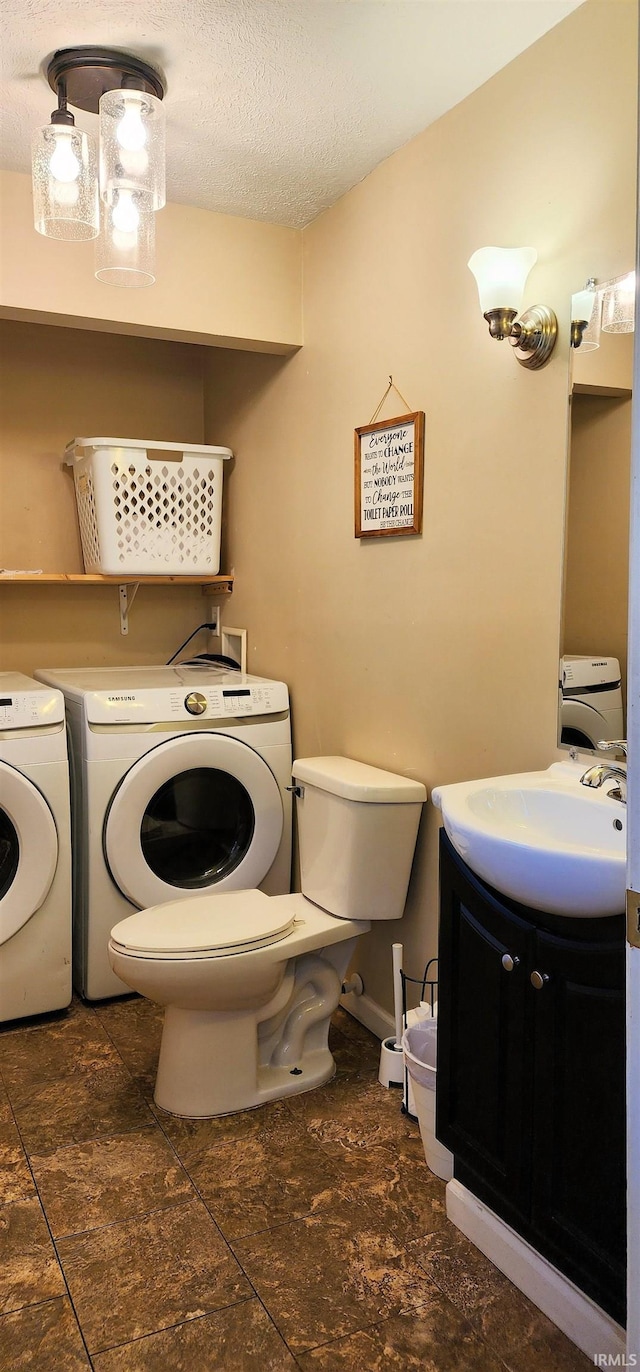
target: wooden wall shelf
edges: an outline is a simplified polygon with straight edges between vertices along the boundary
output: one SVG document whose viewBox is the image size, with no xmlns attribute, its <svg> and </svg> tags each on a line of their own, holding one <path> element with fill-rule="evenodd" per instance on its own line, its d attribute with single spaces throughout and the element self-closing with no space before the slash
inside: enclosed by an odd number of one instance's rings
<svg viewBox="0 0 640 1372">
<path fill-rule="evenodd" d="M 0 572 L 0 584 L 13 585 L 32 585 L 117 586 L 119 591 L 120 631 L 123 635 L 128 634 L 128 614 L 140 585 L 153 585 L 200 586 L 206 595 L 224 595 L 232 593 L 234 578 L 232 573 L 207 577 L 192 575 L 135 575 L 107 576 L 95 574 L 17 572 Z"/>
<path fill-rule="evenodd" d="M 231 593 L 233 587 L 233 574 L 225 574 L 208 577 L 189 575 L 147 575 L 125 574 L 114 576 L 106 576 L 99 574 L 78 574 L 68 573 L 2 572 L 0 576 L 0 583 L 13 584 L 122 585 L 144 584 L 161 585 L 200 585 L 204 590 L 221 594 Z"/>
<path fill-rule="evenodd" d="M 597 397 L 628 399 L 632 397 L 632 389 L 627 387 L 622 387 L 603 385 L 588 383 L 574 383 L 572 390 L 573 394 L 599 396 Z"/>
</svg>

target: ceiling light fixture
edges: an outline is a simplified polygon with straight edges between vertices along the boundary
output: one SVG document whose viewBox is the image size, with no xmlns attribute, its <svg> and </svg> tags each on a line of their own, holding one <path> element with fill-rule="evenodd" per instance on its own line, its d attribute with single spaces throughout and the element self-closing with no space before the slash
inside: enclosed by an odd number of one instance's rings
<svg viewBox="0 0 640 1372">
<path fill-rule="evenodd" d="M 48 237 L 73 240 L 96 238 L 100 232 L 99 199 L 103 201 L 102 230 L 96 249 L 96 275 L 99 280 L 123 286 L 149 285 L 155 280 L 154 252 L 155 232 L 153 214 L 166 204 L 165 163 L 164 78 L 146 62 L 133 55 L 106 48 L 82 47 L 59 50 L 53 55 L 46 68 L 47 79 L 58 98 L 58 108 L 52 114 L 50 124 L 33 134 L 33 179 L 34 221 L 37 231 Z M 92 139 L 76 128 L 69 106 L 100 115 L 100 152 L 98 161 Z"/>
<path fill-rule="evenodd" d="M 58 98 L 58 108 L 52 113 L 50 123 L 34 132 L 32 143 L 32 167 L 34 224 L 37 231 L 47 237 L 77 241 L 95 238 L 99 231 L 99 210 L 97 168 L 94 144 L 87 135 L 76 128 L 73 114 L 67 109 L 65 97 L 61 92 Z"/>
<path fill-rule="evenodd" d="M 539 369 L 547 363 L 553 351 L 557 338 L 558 328 L 556 314 L 547 306 L 537 305 L 520 314 L 520 309 L 527 277 L 537 258 L 536 249 L 529 247 L 513 249 L 486 247 L 475 252 L 469 260 L 468 265 L 477 282 L 481 308 L 492 338 L 502 340 L 507 337 L 520 364 L 528 369 Z"/>
<path fill-rule="evenodd" d="M 139 202 L 135 196 L 126 191 L 121 191 L 112 204 L 103 206 L 102 231 L 96 242 L 95 253 L 95 274 L 97 279 L 105 284 L 124 287 L 130 287 L 151 285 L 155 280 L 155 216 L 153 211 Z"/>
</svg>

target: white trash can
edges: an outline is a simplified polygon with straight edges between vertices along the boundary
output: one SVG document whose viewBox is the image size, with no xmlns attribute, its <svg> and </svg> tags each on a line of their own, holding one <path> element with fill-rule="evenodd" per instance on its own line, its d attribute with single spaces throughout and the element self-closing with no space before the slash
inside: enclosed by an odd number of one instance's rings
<svg viewBox="0 0 640 1372">
<path fill-rule="evenodd" d="M 437 1040 L 437 1019 L 421 1020 L 405 1030 L 402 1041 L 405 1063 L 411 1080 L 413 1094 L 427 1165 L 440 1178 L 447 1181 L 453 1177 L 453 1155 L 437 1139 L 435 1133 L 436 1050 Z"/>
</svg>

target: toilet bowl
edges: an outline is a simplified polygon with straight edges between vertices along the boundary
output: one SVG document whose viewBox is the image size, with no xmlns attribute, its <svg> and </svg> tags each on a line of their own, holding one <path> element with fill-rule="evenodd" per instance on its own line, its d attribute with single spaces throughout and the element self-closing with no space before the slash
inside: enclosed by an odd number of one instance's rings
<svg viewBox="0 0 640 1372">
<path fill-rule="evenodd" d="M 179 900 L 137 912 L 112 928 L 108 954 L 114 973 L 135 991 L 166 1007 L 154 1100 L 165 1111 L 192 1118 L 214 1116 L 244 1109 L 324 1084 L 336 1070 L 328 1044 L 329 1023 L 358 937 L 370 929 L 371 921 L 402 917 L 425 788 L 419 783 L 342 757 L 298 760 L 293 767 L 299 831 L 302 894 L 269 897 L 257 889 Z"/>
</svg>

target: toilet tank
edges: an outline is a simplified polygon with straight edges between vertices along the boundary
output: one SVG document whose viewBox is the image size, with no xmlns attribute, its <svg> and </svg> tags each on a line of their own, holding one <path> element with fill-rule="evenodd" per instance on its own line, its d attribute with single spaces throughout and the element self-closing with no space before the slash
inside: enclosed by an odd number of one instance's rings
<svg viewBox="0 0 640 1372">
<path fill-rule="evenodd" d="M 296 759 L 292 771 L 298 789 L 297 810 L 302 894 L 328 912 L 344 919 L 368 920 L 399 919 L 403 914 L 422 806 L 428 793 L 422 783 L 343 757 Z"/>
</svg>

